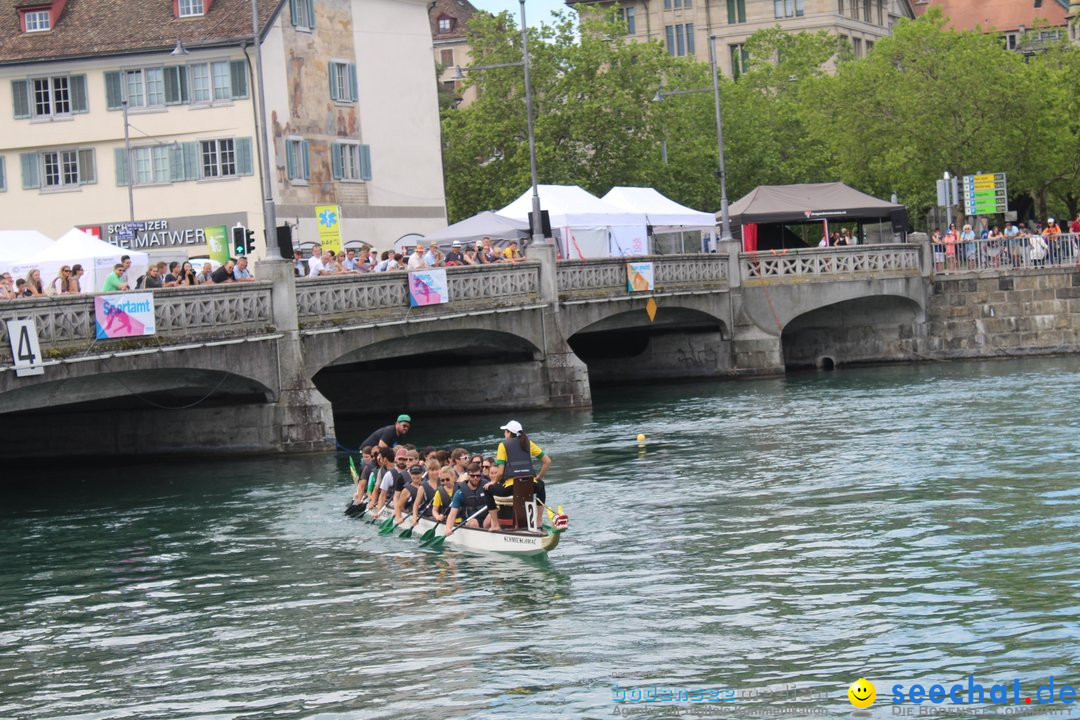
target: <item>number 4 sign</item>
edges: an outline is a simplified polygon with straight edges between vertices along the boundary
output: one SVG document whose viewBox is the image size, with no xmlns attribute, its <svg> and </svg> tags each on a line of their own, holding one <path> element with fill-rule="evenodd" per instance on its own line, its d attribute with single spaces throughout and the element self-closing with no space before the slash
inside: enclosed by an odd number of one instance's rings
<svg viewBox="0 0 1080 720">
<path fill-rule="evenodd" d="M 44 373 L 35 321 L 31 319 L 7 321 L 7 329 L 11 345 L 13 358 L 17 376 L 39 375 Z"/>
</svg>

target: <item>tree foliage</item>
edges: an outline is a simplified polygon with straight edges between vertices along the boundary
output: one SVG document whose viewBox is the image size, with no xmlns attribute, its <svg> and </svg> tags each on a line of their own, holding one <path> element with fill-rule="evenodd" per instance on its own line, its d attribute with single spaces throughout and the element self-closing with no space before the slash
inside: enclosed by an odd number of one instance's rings
<svg viewBox="0 0 1080 720">
<path fill-rule="evenodd" d="M 789 34 L 775 28 L 759 31 L 746 42 L 747 67 L 737 80 L 719 78 L 729 199 L 733 201 L 758 185 L 840 180 L 877 196 L 899 195 L 917 216 L 935 202 L 935 181 L 943 173 L 1008 172 L 1011 193 L 1030 193 L 1042 212 L 1076 211 L 1080 200 L 1080 69 L 1080 47 L 1063 44 L 1029 58 L 1004 48 L 997 35 L 949 30 L 941 12 L 933 8 L 915 21 L 900 21 L 866 58 L 853 58 L 848 45 L 828 33 Z M 578 185 L 600 196 L 614 185 L 647 185 L 693 208 L 716 209 L 720 203 L 714 98 L 709 65 L 691 59 L 671 57 L 659 42 L 628 42 L 616 15 L 560 15 L 553 24 L 529 30 L 539 182 Z M 443 111 L 444 167 L 451 220 L 498 208 L 520 195 L 530 184 L 520 33 L 509 15 L 474 15 L 469 28 L 474 65 L 517 65 L 469 72 L 468 82 L 478 87 L 478 98 L 470 107 Z"/>
</svg>

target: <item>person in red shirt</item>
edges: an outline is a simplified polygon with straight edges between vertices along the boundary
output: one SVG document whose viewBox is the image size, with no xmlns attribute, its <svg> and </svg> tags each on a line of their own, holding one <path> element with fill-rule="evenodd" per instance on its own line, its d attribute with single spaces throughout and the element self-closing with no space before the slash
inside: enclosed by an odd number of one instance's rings
<svg viewBox="0 0 1080 720">
<path fill-rule="evenodd" d="M 1080 213 L 1077 213 L 1076 217 L 1070 224 L 1070 232 L 1074 234 L 1080 234 Z"/>
</svg>

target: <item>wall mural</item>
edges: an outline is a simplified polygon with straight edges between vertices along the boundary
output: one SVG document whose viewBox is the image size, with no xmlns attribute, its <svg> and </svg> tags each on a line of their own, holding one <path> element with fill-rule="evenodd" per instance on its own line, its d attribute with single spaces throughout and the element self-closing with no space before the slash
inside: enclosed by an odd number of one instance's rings
<svg viewBox="0 0 1080 720">
<path fill-rule="evenodd" d="M 288 107 L 287 112 L 271 111 L 271 117 L 277 181 L 283 203 L 310 205 L 339 203 L 331 165 L 330 144 L 338 137 L 360 140 L 358 111 L 356 105 L 344 105 L 331 101 L 328 64 L 332 60 L 355 62 L 350 0 L 321 0 L 314 4 L 316 16 L 314 32 L 299 32 L 292 27 L 287 7 L 282 16 L 288 54 L 286 62 Z M 288 136 L 301 137 L 309 142 L 310 177 L 306 186 L 290 184 L 287 176 L 286 141 Z"/>
</svg>

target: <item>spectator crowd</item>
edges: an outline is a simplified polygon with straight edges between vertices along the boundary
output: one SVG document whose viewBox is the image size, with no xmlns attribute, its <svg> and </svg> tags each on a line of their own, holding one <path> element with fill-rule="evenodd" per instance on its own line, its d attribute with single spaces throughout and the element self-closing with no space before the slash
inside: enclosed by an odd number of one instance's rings
<svg viewBox="0 0 1080 720">
<path fill-rule="evenodd" d="M 953 222 L 943 234 L 940 228 L 935 229 L 931 237 L 936 271 L 944 271 L 1001 267 L 1033 267 L 1080 263 L 1080 212 L 1064 229 L 1052 216 L 1044 224 L 1036 222 L 1030 228 L 1024 223 L 1005 222 L 1004 227 L 997 225 L 987 227 L 977 234 L 970 224 L 964 224 L 959 231 Z"/>
<path fill-rule="evenodd" d="M 352 249 L 335 253 L 316 244 L 312 249 L 311 257 L 305 261 L 300 258 L 300 250 L 296 249 L 296 272 L 298 276 L 315 277 L 345 274 L 355 274 L 375 272 L 408 271 L 444 267 L 482 265 L 506 262 L 518 262 L 524 259 L 516 240 L 512 240 L 507 247 L 500 249 L 495 248 L 491 238 L 485 237 L 474 245 L 470 243 L 464 245 L 458 240 L 451 244 L 449 252 L 443 253 L 436 243 L 426 244 L 419 241 L 408 255 L 385 250 L 380 254 L 367 245 L 362 246 L 359 251 Z"/>
</svg>

